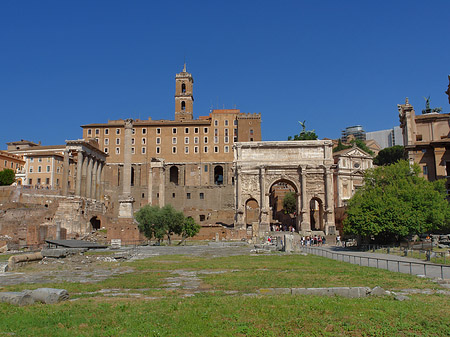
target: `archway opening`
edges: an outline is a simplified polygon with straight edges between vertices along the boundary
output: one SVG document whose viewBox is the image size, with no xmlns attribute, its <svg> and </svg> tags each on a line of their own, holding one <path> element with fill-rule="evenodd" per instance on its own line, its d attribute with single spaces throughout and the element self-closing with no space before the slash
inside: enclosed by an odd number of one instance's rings
<svg viewBox="0 0 450 337">
<path fill-rule="evenodd" d="M 178 185 L 179 177 L 179 171 L 178 167 L 174 166 L 173 165 L 170 169 L 170 182 L 175 183 L 173 184 Z"/>
<path fill-rule="evenodd" d="M 311 230 L 316 231 L 322 231 L 324 230 L 323 221 L 323 204 L 322 200 L 316 197 L 315 197 L 311 199 L 310 204 L 310 216 Z"/>
<path fill-rule="evenodd" d="M 90 219 L 90 222 L 93 230 L 99 230 L 101 227 L 101 223 L 100 219 L 97 218 L 97 216 L 95 216 Z"/>
<path fill-rule="evenodd" d="M 245 210 L 245 219 L 247 226 L 252 225 L 253 222 L 258 222 L 259 220 L 259 207 L 258 202 L 254 199 L 250 199 L 246 201 Z"/>
<path fill-rule="evenodd" d="M 281 230 L 288 230 L 293 227 L 296 228 L 298 212 L 297 191 L 295 184 L 287 180 L 283 179 L 277 181 L 270 186 L 269 197 L 269 204 L 272 210 L 271 227 L 280 229 Z"/>
<path fill-rule="evenodd" d="M 222 185 L 223 183 L 223 167 L 221 166 L 216 166 L 214 169 L 214 184 L 217 185 Z"/>
</svg>

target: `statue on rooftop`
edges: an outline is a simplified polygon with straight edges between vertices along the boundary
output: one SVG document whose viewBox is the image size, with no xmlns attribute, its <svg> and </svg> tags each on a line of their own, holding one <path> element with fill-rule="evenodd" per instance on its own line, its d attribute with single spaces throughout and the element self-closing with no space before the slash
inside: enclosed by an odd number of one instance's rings
<svg viewBox="0 0 450 337">
<path fill-rule="evenodd" d="M 426 101 L 426 108 L 422 110 L 422 114 L 436 113 L 440 113 L 442 111 L 442 107 L 436 108 L 431 109 L 430 104 L 430 96 L 427 97 L 424 97 L 424 98 Z"/>
</svg>

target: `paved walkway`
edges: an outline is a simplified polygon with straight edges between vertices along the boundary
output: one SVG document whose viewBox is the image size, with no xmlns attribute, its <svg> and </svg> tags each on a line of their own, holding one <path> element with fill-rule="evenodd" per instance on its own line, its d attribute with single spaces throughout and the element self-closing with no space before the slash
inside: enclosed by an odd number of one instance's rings
<svg viewBox="0 0 450 337">
<path fill-rule="evenodd" d="M 304 252 L 355 264 L 389 270 L 408 274 L 419 275 L 431 278 L 437 278 L 450 279 L 450 266 L 436 264 L 408 257 L 376 253 L 355 251 L 342 247 L 325 246 L 321 247 L 303 247 Z"/>
</svg>

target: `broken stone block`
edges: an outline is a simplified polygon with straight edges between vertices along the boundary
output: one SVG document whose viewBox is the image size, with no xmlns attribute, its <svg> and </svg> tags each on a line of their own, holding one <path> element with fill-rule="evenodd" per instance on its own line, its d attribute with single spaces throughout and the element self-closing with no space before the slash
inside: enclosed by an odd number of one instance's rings
<svg viewBox="0 0 450 337">
<path fill-rule="evenodd" d="M 382 288 L 378 286 L 377 286 L 370 291 L 370 296 L 384 296 L 389 295 L 389 292 L 388 292 Z"/>
<path fill-rule="evenodd" d="M 35 302 L 31 295 L 23 292 L 1 292 L 0 295 L 0 302 L 2 302 L 20 306 L 34 304 Z"/>
</svg>

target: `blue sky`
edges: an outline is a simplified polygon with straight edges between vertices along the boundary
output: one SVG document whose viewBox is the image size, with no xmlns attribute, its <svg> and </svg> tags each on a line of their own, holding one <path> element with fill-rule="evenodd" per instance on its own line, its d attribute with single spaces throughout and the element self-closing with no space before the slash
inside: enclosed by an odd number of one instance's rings
<svg viewBox="0 0 450 337">
<path fill-rule="evenodd" d="M 2 0 L 0 4 L 0 111 L 2 118 L 0 137 L 0 148 L 6 148 L 6 142 L 27 139 L 47 145 L 63 144 L 65 140 L 81 138 L 81 124 L 106 122 L 110 119 L 130 118 L 174 119 L 174 73 L 181 72 L 185 58 L 188 70 L 194 77 L 194 116 L 208 115 L 210 108 L 238 108 L 245 112 L 258 112 L 262 114 L 263 140 L 282 140 L 300 131 L 299 120 L 306 120 L 307 129 L 315 129 L 320 138 L 337 138 L 346 126 L 361 124 L 367 132 L 390 128 L 399 124 L 397 107 L 408 95 L 418 114 L 425 106 L 424 96 L 431 96 L 432 107 L 442 107 L 444 112 L 450 112 L 446 91 L 450 69 L 450 0 L 421 1 L 203 1 L 26 1 Z"/>
</svg>

